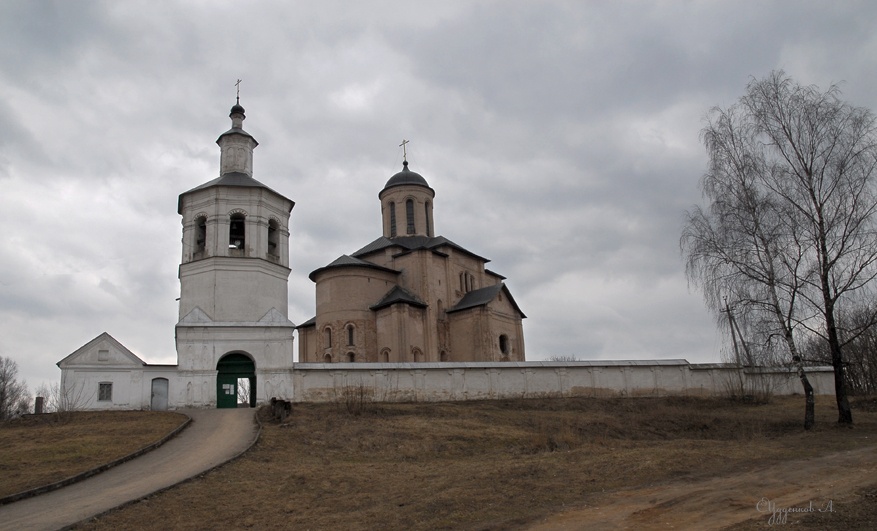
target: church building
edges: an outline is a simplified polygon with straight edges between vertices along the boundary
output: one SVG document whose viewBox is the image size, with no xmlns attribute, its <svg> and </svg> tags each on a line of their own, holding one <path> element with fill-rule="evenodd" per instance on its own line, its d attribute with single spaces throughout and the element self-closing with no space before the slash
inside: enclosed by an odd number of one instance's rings
<svg viewBox="0 0 877 531">
<path fill-rule="evenodd" d="M 76 409 L 164 409 L 176 407 L 237 407 L 242 396 L 251 406 L 274 397 L 289 399 L 294 396 L 295 372 L 293 338 L 296 327 L 288 318 L 288 289 L 290 241 L 289 220 L 295 202 L 253 178 L 253 152 L 258 142 L 242 128 L 246 113 L 238 101 L 230 111 L 231 128 L 216 139 L 220 149 L 220 176 L 179 195 L 177 211 L 182 218 L 179 317 L 175 330 L 177 365 L 149 365 L 105 331 L 60 361 L 62 399 Z M 433 204 L 435 192 L 421 175 L 410 170 L 405 159 L 402 171 L 390 178 L 380 193 L 383 235 L 361 249 L 311 273 L 310 277 L 316 284 L 316 316 L 299 327 L 299 363 L 325 363 L 484 362 L 524 361 L 523 315 L 500 276 L 484 267 L 488 260 L 434 233 Z"/>
<path fill-rule="evenodd" d="M 299 361 L 316 363 L 347 362 L 481 362 L 524 361 L 523 314 L 503 281 L 504 277 L 484 267 L 488 260 L 435 233 L 433 211 L 435 192 L 421 175 L 409 169 L 406 156 L 402 170 L 391 177 L 378 195 L 381 207 L 383 235 L 352 254 L 342 256 L 309 275 L 316 285 L 316 316 L 299 326 Z"/>
<path fill-rule="evenodd" d="M 62 370 L 61 386 L 67 400 L 82 409 L 127 409 L 196 406 L 238 407 L 240 388 L 246 388 L 250 405 L 276 397 L 292 397 L 293 338 L 295 326 L 288 318 L 289 221 L 294 202 L 253 178 L 253 150 L 259 143 L 242 128 L 246 110 L 238 102 L 230 109 L 231 128 L 216 139 L 221 151 L 219 177 L 180 194 L 177 211 L 182 217 L 182 255 L 179 270 L 180 289 L 179 320 L 175 328 L 178 365 L 149 365 L 105 332 L 57 363 Z"/>
<path fill-rule="evenodd" d="M 403 165 L 379 191 L 381 236 L 349 255 L 343 255 L 309 274 L 315 285 L 316 316 L 297 327 L 288 319 L 288 280 L 290 273 L 290 216 L 295 202 L 253 178 L 253 153 L 258 141 L 242 128 L 246 113 L 238 101 L 230 111 L 231 128 L 219 136 L 220 157 L 218 177 L 180 194 L 176 206 L 182 222 L 179 313 L 175 329 L 177 364 L 148 364 L 108 333 L 102 333 L 57 363 L 61 370 L 60 405 L 68 409 L 164 409 L 189 407 L 232 408 L 266 402 L 274 397 L 294 401 L 337 401 L 353 388 L 379 400 L 474 400 L 519 397 L 574 396 L 663 396 L 669 394 L 725 394 L 728 378 L 762 389 L 765 376 L 778 394 L 797 393 L 796 375 L 781 368 L 742 369 L 734 365 L 712 364 L 691 365 L 686 360 L 526 362 L 522 322 L 525 317 L 499 274 L 486 268 L 487 259 L 436 233 L 434 210 L 436 193 L 424 177 L 410 169 L 403 140 Z M 807 369 L 817 394 L 834 392 L 832 367 Z M 294 334 L 298 332 L 298 361 L 294 362 Z"/>
</svg>

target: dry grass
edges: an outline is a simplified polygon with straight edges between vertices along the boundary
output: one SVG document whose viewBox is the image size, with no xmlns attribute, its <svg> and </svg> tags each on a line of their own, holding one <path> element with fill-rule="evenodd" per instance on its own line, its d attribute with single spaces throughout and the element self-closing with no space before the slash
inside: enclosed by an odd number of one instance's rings
<svg viewBox="0 0 877 531">
<path fill-rule="evenodd" d="M 180 414 L 163 412 L 120 411 L 116 412 L 78 412 L 66 414 L 62 419 L 53 415 L 31 416 L 0 424 L 0 476 L 3 480 L 0 484 L 0 497 L 59 481 L 129 454 L 161 438 L 180 425 L 186 419 Z"/>
<path fill-rule="evenodd" d="M 825 397 L 817 402 L 817 429 L 803 432 L 803 398 L 794 397 L 759 406 L 743 405 L 723 400 L 675 398 L 651 399 L 575 399 L 499 401 L 439 404 L 371 404 L 357 415 L 349 414 L 344 403 L 295 405 L 292 415 L 284 425 L 267 423 L 257 446 L 244 457 L 197 480 L 112 513 L 84 526 L 88 529 L 144 528 L 149 529 L 257 528 L 262 529 L 514 529 L 571 505 L 583 504 L 594 492 L 737 471 L 781 460 L 813 456 L 874 443 L 877 432 L 877 413 L 857 409 L 855 429 L 836 428 L 832 399 Z"/>
</svg>

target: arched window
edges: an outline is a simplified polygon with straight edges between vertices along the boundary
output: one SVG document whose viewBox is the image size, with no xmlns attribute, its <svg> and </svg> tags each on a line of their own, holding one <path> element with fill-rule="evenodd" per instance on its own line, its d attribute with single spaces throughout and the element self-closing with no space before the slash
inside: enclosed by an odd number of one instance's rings
<svg viewBox="0 0 877 531">
<path fill-rule="evenodd" d="M 390 350 L 386 348 L 385 348 L 381 350 L 379 357 L 379 362 L 383 363 L 387 363 L 389 362 L 389 358 Z"/>
<path fill-rule="evenodd" d="M 279 256 L 279 227 L 277 221 L 271 219 L 268 223 L 268 254 L 274 256 Z"/>
<path fill-rule="evenodd" d="M 195 226 L 196 224 L 195 249 L 194 248 L 195 258 L 202 258 L 204 255 L 206 247 L 206 222 L 207 220 L 205 216 L 201 216 L 196 219 Z"/>
<path fill-rule="evenodd" d="M 414 348 L 413 350 L 412 348 L 412 353 L 413 361 L 418 362 L 423 362 L 424 360 L 423 353 L 418 348 Z"/>
<path fill-rule="evenodd" d="M 324 348 L 331 348 L 332 346 L 332 332 L 331 327 L 326 327 L 324 330 Z"/>
<path fill-rule="evenodd" d="M 431 234 L 430 219 L 430 203 L 426 201 L 425 206 L 425 220 L 426 236 L 430 236 Z"/>
<path fill-rule="evenodd" d="M 353 352 L 348 352 L 347 355 L 347 361 L 352 363 L 355 362 L 355 353 Z"/>
<path fill-rule="evenodd" d="M 245 236 L 245 215 L 241 213 L 235 213 L 230 216 L 229 243 L 229 249 L 244 250 L 246 245 Z"/>
<path fill-rule="evenodd" d="M 467 291 L 472 291 L 476 289 L 475 284 L 475 279 L 473 275 L 469 274 L 467 274 L 468 283 L 468 287 Z"/>
<path fill-rule="evenodd" d="M 499 346 L 501 353 L 506 357 L 509 353 L 509 345 L 508 336 L 504 334 L 499 336 Z"/>
<path fill-rule="evenodd" d="M 466 292 L 465 285 L 465 273 L 461 272 L 459 276 L 460 280 L 460 291 L 462 292 Z"/>
<path fill-rule="evenodd" d="M 447 352 L 443 350 L 440 354 L 440 360 L 441 362 L 445 362 L 449 361 Z"/>
<path fill-rule="evenodd" d="M 347 345 L 350 346 L 354 346 L 355 344 L 355 329 L 353 325 L 352 324 L 348 324 L 346 328 L 347 330 Z"/>
<path fill-rule="evenodd" d="M 324 363 L 332 363 L 332 359 L 331 354 L 328 353 L 324 355 L 323 360 Z"/>
<path fill-rule="evenodd" d="M 392 238 L 397 236 L 396 219 L 396 211 L 394 202 L 390 202 L 388 206 L 390 213 L 390 237 Z"/>
<path fill-rule="evenodd" d="M 411 198 L 406 201 L 407 232 L 407 234 L 415 234 L 414 208 L 414 202 Z"/>
</svg>

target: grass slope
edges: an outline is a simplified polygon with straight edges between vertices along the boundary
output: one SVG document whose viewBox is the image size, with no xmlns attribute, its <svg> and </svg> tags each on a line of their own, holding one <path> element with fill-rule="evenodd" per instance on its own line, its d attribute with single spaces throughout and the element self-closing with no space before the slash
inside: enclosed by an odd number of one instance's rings
<svg viewBox="0 0 877 531">
<path fill-rule="evenodd" d="M 515 529 L 569 506 L 585 504 L 591 495 L 610 490 L 753 469 L 781 460 L 804 458 L 873 444 L 877 433 L 877 412 L 855 409 L 856 428 L 837 428 L 832 397 L 820 397 L 817 403 L 817 428 L 809 433 L 802 430 L 803 397 L 777 398 L 770 405 L 752 406 L 716 399 L 664 398 L 517 400 L 434 404 L 366 404 L 360 415 L 350 414 L 343 404 L 297 404 L 289 420 L 281 425 L 267 421 L 258 445 L 240 459 L 200 478 L 92 521 L 83 529 L 202 529 L 206 528 L 311 529 Z"/>
<path fill-rule="evenodd" d="M 58 415 L 29 416 L 0 424 L 0 478 L 0 497 L 9 495 L 62 480 L 125 456 L 163 437 L 187 420 L 180 414 L 165 412 L 115 411 L 111 412 L 78 412 Z"/>
</svg>

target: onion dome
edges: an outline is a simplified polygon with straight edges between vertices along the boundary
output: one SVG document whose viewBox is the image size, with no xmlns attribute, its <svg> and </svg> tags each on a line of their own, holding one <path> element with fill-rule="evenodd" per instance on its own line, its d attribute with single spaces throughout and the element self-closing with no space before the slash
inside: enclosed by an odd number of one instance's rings
<svg viewBox="0 0 877 531">
<path fill-rule="evenodd" d="M 391 177 L 387 182 L 383 190 L 393 187 L 400 186 L 410 186 L 410 185 L 426 187 L 431 189 L 424 177 L 419 174 L 408 169 L 408 162 L 404 161 L 402 170 Z"/>
</svg>

